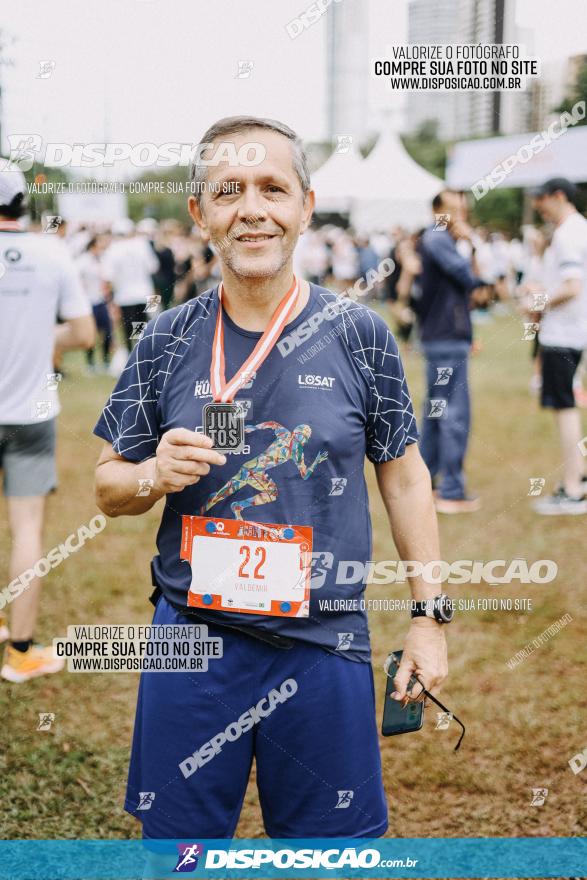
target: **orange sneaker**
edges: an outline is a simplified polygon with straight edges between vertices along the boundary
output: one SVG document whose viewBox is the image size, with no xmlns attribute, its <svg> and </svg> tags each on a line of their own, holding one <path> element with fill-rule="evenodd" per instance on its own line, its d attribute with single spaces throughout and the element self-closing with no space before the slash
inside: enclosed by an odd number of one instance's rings
<svg viewBox="0 0 587 880">
<path fill-rule="evenodd" d="M 25 652 L 18 651 L 9 645 L 6 649 L 4 664 L 0 672 L 1 677 L 8 681 L 15 683 L 21 683 L 43 675 L 56 673 L 63 669 L 65 662 L 64 658 L 56 658 L 53 647 L 45 647 L 38 645 L 33 645 Z"/>
<path fill-rule="evenodd" d="M 10 635 L 7 623 L 6 617 L 0 613 L 0 644 L 8 639 Z"/>
</svg>

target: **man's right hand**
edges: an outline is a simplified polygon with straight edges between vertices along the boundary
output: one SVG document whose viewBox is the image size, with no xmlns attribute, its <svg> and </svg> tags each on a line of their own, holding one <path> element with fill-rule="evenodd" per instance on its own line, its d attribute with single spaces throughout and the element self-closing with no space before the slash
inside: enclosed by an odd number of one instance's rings
<svg viewBox="0 0 587 880">
<path fill-rule="evenodd" d="M 226 456 L 212 449 L 212 440 L 206 435 L 183 428 L 175 428 L 165 433 L 159 443 L 154 461 L 154 491 L 159 494 L 175 493 L 198 482 L 201 478 L 209 473 L 211 465 L 223 466 L 226 462 Z"/>
</svg>

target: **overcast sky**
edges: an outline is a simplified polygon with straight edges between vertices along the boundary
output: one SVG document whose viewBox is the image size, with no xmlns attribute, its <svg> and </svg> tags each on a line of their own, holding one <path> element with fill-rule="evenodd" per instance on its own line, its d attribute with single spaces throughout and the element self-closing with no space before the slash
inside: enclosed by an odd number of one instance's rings
<svg viewBox="0 0 587 880">
<path fill-rule="evenodd" d="M 212 121 L 222 116 L 245 112 L 283 119 L 311 140 L 326 136 L 326 98 L 325 17 L 292 41 L 284 26 L 310 4 L 308 0 L 249 0 L 247 4 L 229 0 L 106 0 L 82 4 L 77 0 L 53 0 L 49 3 L 21 0 L 4 6 L 1 26 L 18 40 L 4 54 L 15 59 L 15 66 L 3 68 L 4 102 L 4 133 L 39 133 L 47 141 L 195 142 Z M 519 25 L 535 29 L 535 55 L 544 60 L 587 51 L 587 19 L 584 0 L 517 0 Z M 385 45 L 406 40 L 406 0 L 361 0 L 369 17 L 369 59 L 383 55 Z M 369 100 L 372 107 L 386 102 L 382 83 L 369 80 Z M 55 71 L 49 79 L 36 79 L 40 60 L 55 60 Z M 254 61 L 253 73 L 249 79 L 236 78 L 238 60 Z"/>
</svg>

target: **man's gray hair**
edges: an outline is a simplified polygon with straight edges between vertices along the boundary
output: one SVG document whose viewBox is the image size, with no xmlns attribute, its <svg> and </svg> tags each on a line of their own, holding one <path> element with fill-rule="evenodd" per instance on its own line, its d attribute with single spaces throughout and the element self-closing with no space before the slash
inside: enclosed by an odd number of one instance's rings
<svg viewBox="0 0 587 880">
<path fill-rule="evenodd" d="M 203 135 L 200 144 L 211 144 L 226 136 L 236 134 L 247 129 L 258 128 L 277 132 L 290 140 L 292 147 L 294 169 L 300 182 L 304 195 L 310 190 L 311 186 L 306 154 L 301 139 L 293 130 L 283 123 L 272 119 L 250 116 L 234 116 L 221 119 L 212 125 Z M 191 163 L 190 174 L 190 180 L 193 185 L 193 194 L 200 204 L 207 173 L 207 165 L 198 160 L 200 153 L 199 149 Z"/>
</svg>

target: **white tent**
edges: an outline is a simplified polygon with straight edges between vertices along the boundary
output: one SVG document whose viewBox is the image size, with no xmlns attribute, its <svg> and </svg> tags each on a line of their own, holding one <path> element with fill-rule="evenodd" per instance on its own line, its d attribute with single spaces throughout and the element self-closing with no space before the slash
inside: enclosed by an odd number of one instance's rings
<svg viewBox="0 0 587 880">
<path fill-rule="evenodd" d="M 380 135 L 375 147 L 362 164 L 359 190 L 354 193 L 351 215 L 352 225 L 362 233 L 398 225 L 412 230 L 431 222 L 432 216 L 431 202 L 434 196 L 444 188 L 444 182 L 427 171 L 411 158 L 395 132 L 388 130 Z"/>
<path fill-rule="evenodd" d="M 349 213 L 354 196 L 359 195 L 362 176 L 362 168 L 365 162 L 353 141 L 347 152 L 334 152 L 320 168 L 312 176 L 312 187 L 316 194 L 316 212 Z"/>
</svg>

